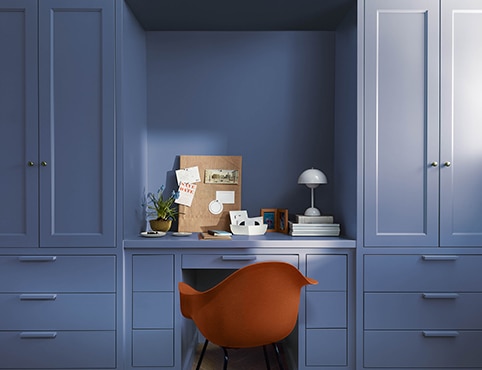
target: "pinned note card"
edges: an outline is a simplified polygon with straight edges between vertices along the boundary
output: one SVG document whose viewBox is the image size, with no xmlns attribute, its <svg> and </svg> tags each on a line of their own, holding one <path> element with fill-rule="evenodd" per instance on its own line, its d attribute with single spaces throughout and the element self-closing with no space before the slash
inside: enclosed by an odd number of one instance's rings
<svg viewBox="0 0 482 370">
<path fill-rule="evenodd" d="M 197 186 L 196 184 L 181 182 L 179 188 L 178 193 L 179 191 L 179 196 L 175 201 L 175 203 L 183 205 L 190 207 L 194 198 L 194 196 Z"/>
<path fill-rule="evenodd" d="M 176 176 L 178 184 L 180 186 L 181 182 L 188 183 L 196 183 L 201 181 L 199 170 L 198 166 L 194 166 L 192 167 L 184 168 L 177 170 L 176 171 Z"/>
</svg>

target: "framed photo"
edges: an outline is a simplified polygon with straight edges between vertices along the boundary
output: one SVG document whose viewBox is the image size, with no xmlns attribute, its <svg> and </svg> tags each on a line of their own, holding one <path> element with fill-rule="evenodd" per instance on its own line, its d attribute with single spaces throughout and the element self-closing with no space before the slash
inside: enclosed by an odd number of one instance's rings
<svg viewBox="0 0 482 370">
<path fill-rule="evenodd" d="M 277 219 L 278 221 L 277 213 L 277 209 L 261 209 L 260 213 L 263 220 L 263 223 L 268 225 L 267 230 L 267 232 L 273 232 L 277 231 Z"/>
<path fill-rule="evenodd" d="M 276 231 L 277 231 L 281 233 L 288 233 L 288 210 L 286 209 L 277 209 L 277 223 Z"/>
</svg>

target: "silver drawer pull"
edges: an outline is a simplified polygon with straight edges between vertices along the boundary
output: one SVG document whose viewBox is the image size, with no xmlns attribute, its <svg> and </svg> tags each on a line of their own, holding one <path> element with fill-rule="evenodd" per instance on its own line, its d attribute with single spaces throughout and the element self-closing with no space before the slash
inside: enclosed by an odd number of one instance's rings
<svg viewBox="0 0 482 370">
<path fill-rule="evenodd" d="M 454 299 L 458 298 L 459 294 L 457 293 L 422 293 L 423 298 L 428 299 Z"/>
<path fill-rule="evenodd" d="M 34 301 L 43 300 L 54 300 L 57 298 L 57 294 L 21 294 L 20 296 L 20 300 L 36 300 Z"/>
<path fill-rule="evenodd" d="M 55 256 L 21 256 L 17 259 L 21 262 L 52 262 L 56 261 L 57 257 Z"/>
<path fill-rule="evenodd" d="M 426 337 L 436 337 L 434 338 L 441 337 L 456 337 L 460 334 L 459 333 L 458 331 L 423 331 L 423 336 Z"/>
<path fill-rule="evenodd" d="M 428 261 L 453 261 L 457 260 L 459 256 L 453 255 L 423 255 L 422 258 L 423 260 Z"/>
<path fill-rule="evenodd" d="M 56 338 L 57 334 L 57 332 L 24 332 L 20 333 L 20 338 L 25 339 L 52 339 Z"/>
<path fill-rule="evenodd" d="M 256 256 L 238 255 L 229 255 L 227 256 L 222 256 L 222 260 L 225 261 L 253 261 L 257 259 L 257 257 Z"/>
</svg>

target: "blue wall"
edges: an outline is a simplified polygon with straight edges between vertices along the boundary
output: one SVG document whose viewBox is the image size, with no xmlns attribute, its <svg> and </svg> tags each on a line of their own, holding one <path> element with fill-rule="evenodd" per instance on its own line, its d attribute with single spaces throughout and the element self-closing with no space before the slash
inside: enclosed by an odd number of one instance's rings
<svg viewBox="0 0 482 370">
<path fill-rule="evenodd" d="M 123 156 L 123 205 L 124 209 L 119 210 L 120 216 L 124 218 L 124 236 L 136 236 L 145 229 L 145 216 L 141 206 L 146 187 L 147 175 L 147 119 L 146 115 L 147 103 L 146 39 L 145 32 L 139 25 L 128 7 L 122 2 L 122 8 L 117 10 L 123 12 L 122 23 L 117 26 L 122 29 L 117 34 L 123 41 L 118 43 L 118 52 L 120 56 L 117 61 L 121 78 L 117 81 L 118 89 L 122 94 L 117 100 L 121 102 L 117 107 L 117 121 L 119 126 L 123 128 L 123 146 L 122 150 Z"/>
<path fill-rule="evenodd" d="M 299 175 L 305 168 L 316 167 L 326 172 L 330 183 L 316 189 L 316 203 L 323 213 L 333 213 L 333 144 L 335 69 L 335 32 L 283 32 L 147 32 L 147 116 L 148 138 L 148 191 L 156 190 L 161 184 L 166 184 L 169 190 L 175 186 L 174 170 L 179 166 L 178 155 L 241 155 L 243 159 L 242 206 L 252 216 L 259 215 L 259 208 L 288 208 L 291 213 L 300 213 L 309 206 L 310 194 L 307 188 L 296 183 Z"/>
</svg>

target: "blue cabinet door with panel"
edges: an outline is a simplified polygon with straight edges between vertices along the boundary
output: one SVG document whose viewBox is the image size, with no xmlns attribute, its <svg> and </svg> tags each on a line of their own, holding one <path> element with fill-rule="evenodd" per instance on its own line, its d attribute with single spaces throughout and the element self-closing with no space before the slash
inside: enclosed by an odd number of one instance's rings
<svg viewBox="0 0 482 370">
<path fill-rule="evenodd" d="M 0 82 L 0 159 L 1 186 L 0 197 L 0 246 L 16 246 L 33 247 L 38 246 L 38 124 L 38 105 L 37 92 L 38 88 L 37 55 L 37 0 L 0 0 Z"/>
<path fill-rule="evenodd" d="M 114 0 L 82 0 L 65 2 L 61 0 L 41 0 L 39 4 L 39 81 L 40 161 L 48 164 L 40 169 L 40 245 L 58 247 L 115 246 L 115 213 L 114 90 L 115 31 L 114 24 Z"/>
<path fill-rule="evenodd" d="M 409 0 L 366 0 L 365 5 L 365 115 L 364 119 L 365 137 L 365 170 L 364 245 L 368 247 L 398 246 L 405 247 L 482 247 L 482 203 L 479 198 L 482 173 L 478 167 L 481 157 L 479 138 L 482 133 L 480 101 L 482 90 L 482 74 L 479 67 L 482 61 L 482 1 L 432 0 L 417 1 Z"/>
<path fill-rule="evenodd" d="M 482 247 L 482 198 L 480 194 L 482 182 L 482 171 L 481 167 L 482 155 L 480 140 L 482 133 L 482 111 L 480 98 L 482 94 L 482 73 L 480 69 L 482 62 L 482 0 L 442 0 L 441 5 L 441 137 L 440 197 L 441 201 L 440 234 L 440 245 L 444 247 L 453 247 L 457 246 Z"/>
<path fill-rule="evenodd" d="M 365 108 L 364 127 L 365 131 L 364 216 L 364 246 L 438 246 L 438 182 L 439 118 L 438 109 L 439 77 L 438 0 L 397 0 L 393 1 L 377 0 L 366 0 L 365 5 Z"/>
<path fill-rule="evenodd" d="M 0 247 L 115 247 L 115 178 L 114 69 L 115 53 L 114 0 L 76 0 L 67 2 L 59 0 L 22 0 L 18 1 L 0 0 L 1 27 L 0 46 L 3 55 L 0 66 L 3 81 L 0 88 L 1 100 L 1 152 L 8 160 L 0 165 L 6 180 L 2 182 L 2 224 L 0 228 Z"/>
</svg>

